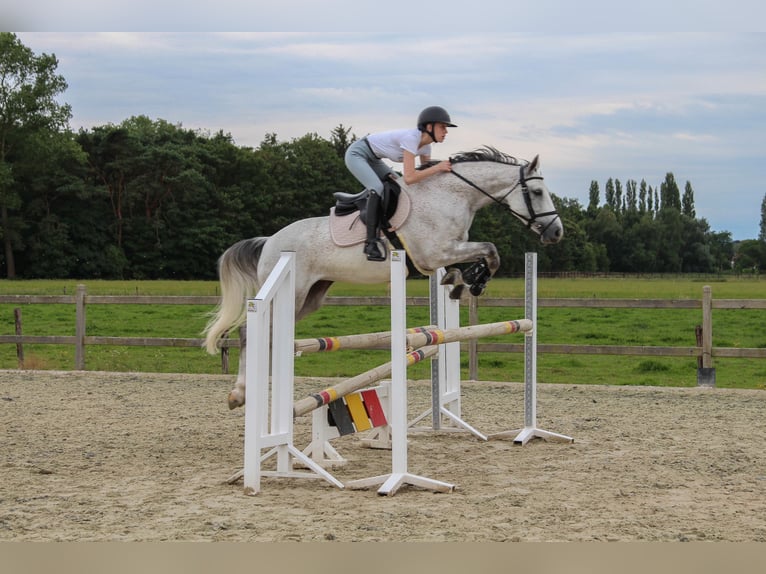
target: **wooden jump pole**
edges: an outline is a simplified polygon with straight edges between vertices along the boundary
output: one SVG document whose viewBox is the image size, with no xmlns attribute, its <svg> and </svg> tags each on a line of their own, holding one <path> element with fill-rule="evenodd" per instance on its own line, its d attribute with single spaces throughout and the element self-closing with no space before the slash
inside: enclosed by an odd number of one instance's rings
<svg viewBox="0 0 766 574">
<path fill-rule="evenodd" d="M 508 334 L 519 332 L 527 332 L 533 330 L 533 322 L 528 319 L 513 320 L 446 329 L 438 329 L 408 334 L 406 338 L 407 345 L 412 348 L 418 348 L 428 345 L 436 345 L 481 338 L 497 335 Z"/>
<path fill-rule="evenodd" d="M 363 389 L 371 384 L 391 375 L 392 369 L 392 362 L 388 362 L 312 395 L 295 402 L 293 406 L 293 416 L 298 417 L 306 414 L 337 399 L 356 391 Z M 438 351 L 438 346 L 430 346 L 415 350 L 407 354 L 407 365 L 409 366 L 435 355 Z"/>
<path fill-rule="evenodd" d="M 418 328 L 406 335 L 406 341 L 408 348 L 417 350 L 407 353 L 407 366 L 410 366 L 437 353 L 440 344 L 504 334 L 532 331 L 533 325 L 532 320 L 522 319 L 455 328 L 447 330 Z M 293 406 L 293 416 L 298 417 L 346 395 L 359 390 L 390 375 L 393 365 L 389 362 L 295 402 Z M 345 337 L 351 345 L 373 340 L 380 342 L 387 338 L 390 347 L 390 332 L 372 333 L 369 339 L 364 335 L 351 335 Z M 302 344 L 302 348 L 313 348 Z M 305 341 L 320 341 L 317 339 Z"/>
<path fill-rule="evenodd" d="M 490 336 L 530 331 L 533 327 L 532 321 L 526 319 L 516 320 L 474 325 L 449 329 L 440 329 L 435 326 L 427 326 L 408 329 L 406 340 L 409 349 L 416 349 L 427 346 L 481 338 Z M 295 340 L 295 350 L 297 354 L 334 351 L 346 349 L 390 348 L 391 340 L 391 331 L 373 333 L 348 335 L 335 337 L 311 338 Z"/>
<path fill-rule="evenodd" d="M 296 339 L 294 343 L 296 354 L 337 351 L 343 349 L 362 349 L 379 348 L 382 350 L 390 350 L 391 338 L 391 331 L 373 333 L 345 335 L 345 336 Z M 434 325 L 425 326 L 408 329 L 407 333 L 417 333 L 429 331 L 438 328 Z"/>
</svg>

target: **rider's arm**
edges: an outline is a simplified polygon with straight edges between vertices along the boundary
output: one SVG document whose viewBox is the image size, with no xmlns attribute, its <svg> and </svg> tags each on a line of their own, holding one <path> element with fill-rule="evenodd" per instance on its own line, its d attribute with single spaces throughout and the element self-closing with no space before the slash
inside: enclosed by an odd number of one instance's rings
<svg viewBox="0 0 766 574">
<path fill-rule="evenodd" d="M 445 160 L 426 169 L 417 170 L 415 163 L 415 155 L 410 152 L 405 150 L 403 153 L 403 177 L 406 184 L 412 184 L 420 181 L 428 177 L 437 173 L 451 171 L 451 165 L 449 161 Z M 430 156 L 422 155 L 420 160 L 424 163 L 430 160 Z"/>
</svg>

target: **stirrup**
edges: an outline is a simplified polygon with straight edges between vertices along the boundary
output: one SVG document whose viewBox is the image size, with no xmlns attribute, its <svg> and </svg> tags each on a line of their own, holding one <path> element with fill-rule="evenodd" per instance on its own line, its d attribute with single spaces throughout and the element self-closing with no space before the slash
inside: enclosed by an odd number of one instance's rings
<svg viewBox="0 0 766 574">
<path fill-rule="evenodd" d="M 365 244 L 364 251 L 369 261 L 385 261 L 387 257 L 385 245 L 379 240 L 367 240 Z"/>
</svg>

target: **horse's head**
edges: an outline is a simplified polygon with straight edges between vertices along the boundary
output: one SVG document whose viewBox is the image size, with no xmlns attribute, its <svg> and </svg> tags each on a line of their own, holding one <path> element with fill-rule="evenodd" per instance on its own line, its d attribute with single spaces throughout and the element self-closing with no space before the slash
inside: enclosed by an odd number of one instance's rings
<svg viewBox="0 0 766 574">
<path fill-rule="evenodd" d="M 563 224 L 554 204 L 550 193 L 539 170 L 540 163 L 538 155 L 528 164 L 519 166 L 519 177 L 518 182 L 505 197 L 504 201 L 509 207 L 512 213 L 530 229 L 540 235 L 542 242 L 546 244 L 557 243 L 563 238 Z M 518 188 L 522 193 L 514 193 Z"/>
<path fill-rule="evenodd" d="M 465 152 L 452 157 L 452 163 L 486 162 L 483 164 L 492 168 L 475 174 L 479 185 L 454 169 L 452 173 L 488 198 L 499 204 L 505 204 L 514 216 L 521 220 L 530 229 L 541 236 L 542 242 L 547 244 L 559 242 L 563 236 L 563 225 L 539 169 L 540 162 L 538 155 L 528 164 L 488 146 L 470 152 Z M 516 170 L 517 177 L 508 180 L 507 169 Z"/>
</svg>

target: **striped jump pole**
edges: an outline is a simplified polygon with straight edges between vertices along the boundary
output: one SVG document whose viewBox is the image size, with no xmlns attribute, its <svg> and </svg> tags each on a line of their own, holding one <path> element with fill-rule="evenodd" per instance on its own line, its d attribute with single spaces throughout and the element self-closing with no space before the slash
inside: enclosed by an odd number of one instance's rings
<svg viewBox="0 0 766 574">
<path fill-rule="evenodd" d="M 450 329 L 432 329 L 406 335 L 407 344 L 413 348 L 417 348 L 428 345 L 436 345 L 506 334 L 531 331 L 533 327 L 532 320 L 522 319 L 459 327 Z"/>
<path fill-rule="evenodd" d="M 293 405 L 293 416 L 296 417 L 304 415 L 320 407 L 351 393 L 362 389 L 382 379 L 390 376 L 392 372 L 392 362 L 388 362 L 328 388 L 297 401 Z M 421 348 L 407 353 L 405 361 L 408 366 L 433 356 L 439 351 L 437 346 Z"/>
<path fill-rule="evenodd" d="M 405 339 L 408 348 L 416 349 L 407 353 L 406 358 L 407 367 L 428 358 L 433 357 L 438 351 L 438 345 L 453 342 L 532 330 L 532 322 L 526 319 L 521 319 L 455 328 L 446 330 L 424 327 L 410 330 Z M 357 391 L 390 375 L 392 371 L 392 363 L 388 362 L 305 398 L 295 402 L 293 406 L 293 416 L 298 417 L 351 393 Z M 390 332 L 375 335 L 387 335 L 390 341 Z M 356 342 L 361 339 L 351 339 Z"/>
<path fill-rule="evenodd" d="M 390 349 L 391 339 L 391 331 L 385 331 L 376 333 L 356 334 L 332 337 L 326 337 L 299 339 L 295 340 L 295 351 L 298 356 L 304 353 L 325 352 L 331 352 L 340 350 L 355 349 Z M 414 333 L 427 332 L 439 328 L 435 325 L 424 326 L 408 329 L 407 333 Z"/>
</svg>

